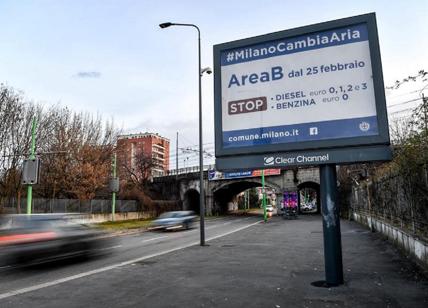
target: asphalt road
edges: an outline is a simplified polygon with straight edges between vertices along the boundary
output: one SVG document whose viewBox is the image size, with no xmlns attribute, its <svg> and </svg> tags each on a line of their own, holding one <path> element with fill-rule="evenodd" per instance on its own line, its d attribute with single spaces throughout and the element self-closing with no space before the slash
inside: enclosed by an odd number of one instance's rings
<svg viewBox="0 0 428 308">
<path fill-rule="evenodd" d="M 81 279 L 104 272 L 112 271 L 117 268 L 128 265 L 192 246 L 200 244 L 200 230 L 197 222 L 195 228 L 183 231 L 165 232 L 147 232 L 130 235 L 117 236 L 112 246 L 104 248 L 105 256 L 88 260 L 70 260 L 20 269 L 8 268 L 0 268 L 0 308 L 5 301 L 18 300 L 24 294 L 30 293 L 35 294 L 39 291 L 71 281 Z M 227 218 L 217 218 L 206 220 L 205 227 L 206 231 L 205 236 L 207 243 L 211 240 L 245 229 L 262 221 L 259 217 L 229 217 Z"/>
<path fill-rule="evenodd" d="M 261 222 L 260 217 L 233 217 L 207 221 L 206 235 L 208 247 L 199 247 L 199 228 L 189 231 L 148 233 L 124 236 L 110 249 L 116 252 L 107 257 L 86 262 L 61 264 L 55 267 L 48 266 L 25 270 L 2 269 L 0 273 L 0 308 L 32 307 L 55 308 L 87 307 L 94 308 L 125 307 L 249 307 L 253 308 L 266 307 L 326 307 L 373 308 L 428 307 L 428 279 L 425 273 L 378 234 L 354 222 L 342 220 L 341 225 L 343 256 L 344 284 L 334 288 L 316 287 L 312 283 L 324 279 L 324 264 L 322 222 L 319 215 L 301 216 L 295 220 L 284 220 L 279 217 L 273 217 L 265 224 Z"/>
</svg>

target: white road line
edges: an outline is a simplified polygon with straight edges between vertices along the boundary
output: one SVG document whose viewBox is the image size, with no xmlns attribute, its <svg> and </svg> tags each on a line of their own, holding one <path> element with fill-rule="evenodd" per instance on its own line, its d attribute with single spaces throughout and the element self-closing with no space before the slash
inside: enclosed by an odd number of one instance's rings
<svg viewBox="0 0 428 308">
<path fill-rule="evenodd" d="M 96 274 L 114 269 L 120 267 L 128 265 L 162 255 L 200 244 L 200 242 L 198 241 L 192 243 L 171 249 L 161 252 L 130 260 L 104 267 L 93 270 L 70 276 L 48 282 L 12 291 L 0 294 L 0 300 L 3 299 L 22 294 L 53 286 L 70 281 L 89 276 Z M 233 233 L 238 232 L 253 226 L 262 222 L 261 220 L 256 222 L 228 232 L 223 234 L 206 239 L 206 242 L 225 236 L 229 235 Z"/>
<path fill-rule="evenodd" d="M 169 236 L 161 236 L 159 237 L 152 238 L 150 239 L 140 241 L 143 242 L 141 243 L 148 242 L 159 239 L 166 238 Z"/>
<path fill-rule="evenodd" d="M 105 250 L 114 249 L 122 247 L 122 245 L 117 245 L 115 246 L 108 247 L 97 249 L 98 250 L 102 251 Z"/>
<path fill-rule="evenodd" d="M 234 233 L 237 232 L 241 231 L 255 225 L 260 223 L 264 221 L 262 220 L 260 221 L 258 221 L 249 225 L 244 226 L 234 230 L 227 232 L 223 234 L 212 237 L 206 240 L 207 241 L 215 240 L 215 239 L 223 237 Z M 199 242 L 198 243 L 199 245 Z"/>
</svg>

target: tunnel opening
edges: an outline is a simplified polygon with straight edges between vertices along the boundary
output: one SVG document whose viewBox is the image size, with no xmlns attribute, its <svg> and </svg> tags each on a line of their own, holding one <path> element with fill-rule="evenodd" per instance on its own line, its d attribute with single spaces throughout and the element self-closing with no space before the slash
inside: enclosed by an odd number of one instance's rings
<svg viewBox="0 0 428 308">
<path fill-rule="evenodd" d="M 238 182 L 230 183 L 223 186 L 214 191 L 214 204 L 213 213 L 216 214 L 223 215 L 241 211 L 241 210 L 260 209 L 261 205 L 262 187 L 261 183 L 253 181 L 240 181 Z M 267 204 L 271 204 L 275 205 L 276 198 L 275 189 L 269 185 L 265 185 Z"/>
<path fill-rule="evenodd" d="M 194 189 L 190 189 L 185 193 L 183 203 L 183 210 L 189 210 L 193 211 L 198 214 L 200 213 L 200 207 L 199 203 L 200 199 L 200 195 L 198 191 Z"/>
<path fill-rule="evenodd" d="M 298 205 L 300 214 L 320 214 L 320 184 L 313 182 L 305 182 L 298 185 Z"/>
</svg>

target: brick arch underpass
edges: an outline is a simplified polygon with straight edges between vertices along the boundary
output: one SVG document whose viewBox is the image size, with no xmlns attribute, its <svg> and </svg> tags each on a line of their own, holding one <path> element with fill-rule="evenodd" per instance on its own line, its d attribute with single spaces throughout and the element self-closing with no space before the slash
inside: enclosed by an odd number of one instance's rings
<svg viewBox="0 0 428 308">
<path fill-rule="evenodd" d="M 240 193 L 248 189 L 256 187 L 262 187 L 261 179 L 241 179 L 230 182 L 224 183 L 220 183 L 215 187 L 212 188 L 213 204 L 213 214 L 223 214 L 227 213 L 228 209 L 228 204 Z M 266 181 L 264 182 L 266 187 L 274 188 L 278 193 L 282 188 L 276 184 Z"/>
<path fill-rule="evenodd" d="M 199 211 L 199 202 L 196 206 L 196 200 L 199 200 L 200 185 L 199 184 L 199 172 L 189 172 L 191 173 L 158 177 L 154 177 L 151 189 L 164 200 L 172 200 L 182 202 L 184 210 L 191 209 L 197 212 Z M 208 175 L 205 170 L 204 175 L 205 208 L 207 215 L 212 215 L 224 209 L 225 203 L 229 199 L 248 188 L 261 186 L 261 177 L 253 178 L 227 179 L 208 181 Z M 283 192 L 291 191 L 298 192 L 299 188 L 307 186 L 305 183 L 310 182 L 319 186 L 319 168 L 294 168 L 281 170 L 281 174 L 269 176 L 265 177 L 267 187 L 275 188 L 278 202 L 282 202 L 282 196 Z"/>
</svg>

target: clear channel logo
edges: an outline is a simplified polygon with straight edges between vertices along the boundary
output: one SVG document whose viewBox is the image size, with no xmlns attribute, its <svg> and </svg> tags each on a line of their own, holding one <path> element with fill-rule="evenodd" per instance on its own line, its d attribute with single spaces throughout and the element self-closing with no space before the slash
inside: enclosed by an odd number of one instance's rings
<svg viewBox="0 0 428 308">
<path fill-rule="evenodd" d="M 274 157 L 272 156 L 268 157 L 264 157 L 264 164 L 265 166 L 274 165 Z"/>
</svg>

